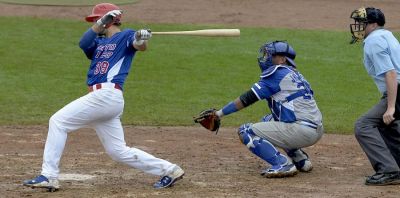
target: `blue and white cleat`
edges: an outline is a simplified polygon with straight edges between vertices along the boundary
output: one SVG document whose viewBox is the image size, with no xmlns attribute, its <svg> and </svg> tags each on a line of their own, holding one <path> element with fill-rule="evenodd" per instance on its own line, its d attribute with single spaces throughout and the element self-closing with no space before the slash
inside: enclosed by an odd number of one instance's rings
<svg viewBox="0 0 400 198">
<path fill-rule="evenodd" d="M 154 188 L 159 189 L 165 188 L 173 186 L 174 183 L 179 180 L 183 178 L 184 174 L 184 172 L 178 165 L 171 174 L 161 177 L 161 179 L 153 185 Z"/>
<path fill-rule="evenodd" d="M 60 187 L 59 182 L 57 179 L 49 179 L 46 177 L 42 175 L 41 175 L 31 180 L 25 180 L 23 183 L 23 185 L 28 187 L 35 188 L 44 188 L 48 189 L 49 192 L 53 192 L 57 191 Z"/>
<path fill-rule="evenodd" d="M 292 149 L 294 150 L 287 151 L 288 156 L 291 158 L 294 164 L 299 171 L 304 172 L 310 172 L 313 168 L 311 161 L 310 162 L 308 154 L 301 149 Z"/>
<path fill-rule="evenodd" d="M 290 177 L 296 175 L 298 172 L 296 166 L 288 161 L 288 162 L 283 165 L 276 165 L 266 169 L 261 172 L 261 175 L 266 177 L 269 178 L 275 178 Z"/>
</svg>

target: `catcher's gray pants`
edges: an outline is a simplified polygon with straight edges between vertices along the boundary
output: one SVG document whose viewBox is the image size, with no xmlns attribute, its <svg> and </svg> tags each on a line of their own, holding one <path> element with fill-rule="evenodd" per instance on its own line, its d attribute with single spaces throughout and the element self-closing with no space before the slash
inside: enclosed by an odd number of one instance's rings
<svg viewBox="0 0 400 198">
<path fill-rule="evenodd" d="M 253 124 L 252 127 L 253 132 L 258 136 L 267 140 L 275 146 L 282 148 L 286 150 L 294 149 L 298 149 L 310 146 L 314 144 L 322 137 L 323 133 L 323 127 L 321 123 L 317 128 L 317 129 L 297 123 L 288 123 L 272 121 L 266 122 L 261 122 Z"/>
<path fill-rule="evenodd" d="M 382 118 L 387 108 L 387 101 L 386 94 L 384 94 L 379 103 L 374 106 L 365 114 L 358 119 L 355 124 L 355 136 L 368 158 L 376 173 L 385 173 L 399 171 L 400 161 L 400 120 L 393 121 L 389 126 L 385 125 Z"/>
</svg>

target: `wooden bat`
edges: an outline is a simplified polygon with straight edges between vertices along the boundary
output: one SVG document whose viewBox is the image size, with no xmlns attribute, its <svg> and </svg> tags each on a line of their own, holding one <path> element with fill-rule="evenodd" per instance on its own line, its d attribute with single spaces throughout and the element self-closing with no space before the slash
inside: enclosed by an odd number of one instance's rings
<svg viewBox="0 0 400 198">
<path fill-rule="evenodd" d="M 202 30 L 183 31 L 179 31 L 159 32 L 152 32 L 153 35 L 177 35 L 196 36 L 217 37 L 235 37 L 240 36 L 240 30 L 238 29 L 204 29 Z"/>
</svg>

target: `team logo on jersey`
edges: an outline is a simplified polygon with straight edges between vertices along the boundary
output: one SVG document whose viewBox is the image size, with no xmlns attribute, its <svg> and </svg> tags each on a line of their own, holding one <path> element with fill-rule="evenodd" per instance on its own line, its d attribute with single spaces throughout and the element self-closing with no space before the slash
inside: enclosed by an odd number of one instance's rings
<svg viewBox="0 0 400 198">
<path fill-rule="evenodd" d="M 99 45 L 96 50 L 97 52 L 95 58 L 107 58 L 107 59 L 111 57 L 113 55 L 113 51 L 115 50 L 117 45 L 115 44 L 107 44 L 105 45 Z"/>
</svg>

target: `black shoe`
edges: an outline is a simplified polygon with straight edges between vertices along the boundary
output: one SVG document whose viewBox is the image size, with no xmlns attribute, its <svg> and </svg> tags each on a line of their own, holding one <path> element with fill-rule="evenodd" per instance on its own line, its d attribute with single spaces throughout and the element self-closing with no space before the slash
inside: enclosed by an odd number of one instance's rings
<svg viewBox="0 0 400 198">
<path fill-rule="evenodd" d="M 366 179 L 365 184 L 368 185 L 376 185 L 380 186 L 381 185 L 391 185 L 400 184 L 400 172 L 392 172 L 390 173 L 377 173 L 371 176 L 368 176 Z"/>
</svg>

